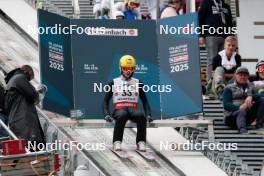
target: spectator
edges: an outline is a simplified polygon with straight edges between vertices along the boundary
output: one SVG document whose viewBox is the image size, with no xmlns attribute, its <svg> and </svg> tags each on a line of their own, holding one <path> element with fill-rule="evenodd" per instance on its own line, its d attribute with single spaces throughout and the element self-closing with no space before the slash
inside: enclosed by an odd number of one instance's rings
<svg viewBox="0 0 264 176">
<path fill-rule="evenodd" d="M 100 5 L 101 9 L 101 17 L 100 15 L 99 19 L 110 19 L 110 14 L 111 4 L 111 0 L 101 0 L 101 7 Z"/>
<path fill-rule="evenodd" d="M 213 73 L 212 86 L 212 90 L 217 96 L 221 95 L 225 86 L 228 82 L 228 81 L 232 81 L 235 72 L 237 68 L 241 66 L 241 56 L 235 52 L 236 50 L 236 44 L 237 46 L 236 38 L 233 36 L 229 36 L 225 39 L 224 50 L 220 51 L 213 59 L 212 67 Z"/>
<path fill-rule="evenodd" d="M 101 12 L 101 16 L 98 17 L 98 19 L 110 19 L 109 12 L 110 14 L 110 9 L 104 8 L 102 8 Z"/>
<path fill-rule="evenodd" d="M 203 0 L 195 0 L 195 10 L 198 11 L 200 7 L 201 1 Z"/>
<path fill-rule="evenodd" d="M 111 10 L 110 12 L 111 6 L 111 0 L 96 0 L 94 5 L 93 8 L 93 14 L 95 14 L 95 19 L 110 19 L 110 14 Z"/>
<path fill-rule="evenodd" d="M 44 5 L 44 4 L 43 0 L 37 0 L 36 3 L 36 8 L 41 9 L 43 9 Z"/>
<path fill-rule="evenodd" d="M 142 20 L 151 20 L 151 15 L 149 13 L 146 13 L 142 14 L 142 18 L 141 16 Z"/>
<path fill-rule="evenodd" d="M 116 11 L 115 14 L 115 19 L 120 20 L 124 19 L 124 13 L 121 11 Z"/>
<path fill-rule="evenodd" d="M 94 5 L 93 8 L 93 14 L 95 14 L 95 19 L 99 19 L 101 16 L 101 0 L 96 0 Z"/>
<path fill-rule="evenodd" d="M 0 83 L 0 120 L 2 120 L 7 126 L 8 121 L 7 123 L 8 120 L 6 114 L 5 108 L 4 106 L 5 102 L 4 104 L 5 100 L 5 87 L 2 83 L 1 81 Z M 1 125 L 0 126 L 0 138 L 8 136 L 8 135 Z"/>
<path fill-rule="evenodd" d="M 14 70 L 8 73 L 5 79 L 7 84 L 6 89 L 7 91 L 5 99 L 5 106 L 8 113 L 9 121 L 8 121 L 11 131 L 20 138 L 26 139 L 28 141 L 35 141 L 38 143 L 43 143 L 45 142 L 44 138 L 44 134 L 42 130 L 36 109 L 35 105 L 39 103 L 39 95 L 35 88 L 29 83 L 34 77 L 34 73 L 32 67 L 28 65 L 25 65 L 20 68 Z"/>
<path fill-rule="evenodd" d="M 202 44 L 206 44 L 206 49 L 208 53 L 207 62 L 207 78 L 208 82 L 211 79 L 212 75 L 212 60 L 215 55 L 220 51 L 223 50 L 224 42 L 225 37 L 231 34 L 228 34 L 229 30 L 227 30 L 228 28 L 232 27 L 232 16 L 230 8 L 225 2 L 224 4 L 224 0 L 203 0 L 201 3 L 198 13 L 199 23 L 202 30 L 203 27 L 207 29 L 210 27 L 210 28 L 219 29 L 220 27 L 223 29 L 221 32 L 217 33 L 218 32 L 213 33 L 209 33 L 208 30 L 201 31 L 201 35 L 199 39 L 199 43 Z M 223 28 L 226 28 L 226 34 L 225 33 Z"/>
<path fill-rule="evenodd" d="M 249 81 L 249 70 L 245 67 L 240 67 L 236 70 L 235 77 L 235 82 L 226 86 L 223 93 L 223 104 L 225 112 L 225 123 L 229 126 L 238 129 L 240 133 L 247 133 L 249 129 L 257 129 L 263 127 L 264 113 L 264 97 L 261 97 L 254 89 L 253 85 Z M 256 118 L 256 126 L 248 126 L 255 120 Z"/>
<path fill-rule="evenodd" d="M 142 2 L 146 1 L 144 2 L 148 4 L 148 10 L 150 14 L 150 17 L 152 19 L 157 19 L 157 14 L 159 18 L 160 14 L 160 9 L 164 9 L 165 4 L 165 0 L 140 0 L 140 3 L 144 3 Z M 149 18 L 145 18 L 145 19 L 149 19 Z M 142 19 L 144 18 L 143 16 Z"/>
<path fill-rule="evenodd" d="M 259 61 L 256 65 L 256 76 L 255 81 L 253 81 L 255 87 L 258 92 L 258 93 L 263 94 L 264 94 L 264 60 Z"/>
<path fill-rule="evenodd" d="M 168 2 L 168 6 L 164 8 L 164 9 L 161 13 L 161 17 L 160 17 L 161 19 L 164 18 L 175 16 L 181 15 L 184 14 L 184 7 L 185 5 L 184 0 L 169 0 Z"/>
<path fill-rule="evenodd" d="M 125 0 L 125 9 L 124 11 L 125 19 L 131 20 L 140 19 L 141 17 L 139 9 L 138 9 L 140 5 L 140 3 L 139 3 L 135 0 Z"/>
</svg>

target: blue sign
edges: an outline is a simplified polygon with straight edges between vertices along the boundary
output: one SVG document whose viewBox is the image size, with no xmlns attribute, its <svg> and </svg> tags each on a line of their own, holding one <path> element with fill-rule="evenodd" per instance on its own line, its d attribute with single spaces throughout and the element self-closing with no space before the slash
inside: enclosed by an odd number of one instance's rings
<svg viewBox="0 0 264 176">
<path fill-rule="evenodd" d="M 48 91 L 43 105 L 44 109 L 74 117 L 92 119 L 103 118 L 102 108 L 105 91 L 104 87 L 114 78 L 120 76 L 119 63 L 119 59 L 124 55 L 129 54 L 136 58 L 137 64 L 136 71 L 133 77 L 139 79 L 147 86 L 151 88 L 146 93 L 152 112 L 154 119 L 165 119 L 203 111 L 202 107 L 199 54 L 198 37 L 196 34 L 188 34 L 197 24 L 197 14 L 191 14 L 163 19 L 157 21 L 151 20 L 99 20 L 77 19 L 68 19 L 64 17 L 41 10 L 39 10 L 39 27 L 50 27 L 48 34 L 40 34 L 40 54 L 41 76 L 42 83 L 48 85 Z M 63 31 L 65 29 L 64 33 L 52 34 Z M 139 109 L 143 110 L 141 104 Z M 151 91 L 153 87 L 155 91 Z"/>
</svg>

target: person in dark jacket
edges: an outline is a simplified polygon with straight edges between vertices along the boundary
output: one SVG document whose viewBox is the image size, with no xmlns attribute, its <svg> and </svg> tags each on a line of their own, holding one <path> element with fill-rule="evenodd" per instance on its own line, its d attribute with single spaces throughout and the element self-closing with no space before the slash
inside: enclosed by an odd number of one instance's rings
<svg viewBox="0 0 264 176">
<path fill-rule="evenodd" d="M 212 76 L 212 60 L 216 55 L 219 51 L 223 50 L 224 42 L 225 37 L 234 33 L 234 32 L 231 28 L 233 27 L 232 22 L 232 16 L 231 11 L 229 5 L 224 2 L 224 0 L 202 0 L 198 13 L 199 24 L 201 28 L 209 29 L 210 28 L 215 30 L 212 32 L 209 32 L 213 30 L 201 30 L 201 32 L 199 40 L 200 44 L 206 44 L 206 49 L 208 53 L 207 62 L 207 80 L 210 80 Z"/>
<path fill-rule="evenodd" d="M 225 123 L 229 126 L 238 129 L 240 133 L 247 133 L 249 129 L 257 129 L 263 127 L 264 117 L 264 97 L 261 97 L 256 91 L 253 85 L 249 81 L 249 70 L 245 67 L 239 67 L 236 71 L 235 79 L 236 78 L 235 82 L 226 86 L 223 93 L 223 102 L 225 117 Z M 256 126 L 250 126 L 253 121 L 256 120 Z"/>
<path fill-rule="evenodd" d="M 150 122 L 152 121 L 149 103 L 145 94 L 142 83 L 137 79 L 132 77 L 136 67 L 136 60 L 130 55 L 126 55 L 121 57 L 119 65 L 120 67 L 121 75 L 109 83 L 110 91 L 106 93 L 104 100 L 103 106 L 103 110 L 104 114 L 106 120 L 110 122 L 115 120 L 115 124 L 113 138 L 113 150 L 118 151 L 122 150 L 121 147 L 125 125 L 128 120 L 132 120 L 133 122 L 137 123 L 137 134 L 136 141 L 138 150 L 142 151 L 146 151 L 146 145 L 145 147 L 146 139 L 146 127 L 147 121 Z M 137 110 L 138 98 L 140 98 L 142 102 L 145 114 Z M 112 97 L 113 99 L 114 111 L 112 115 L 109 110 L 109 102 Z"/>
<path fill-rule="evenodd" d="M 14 70 L 8 73 L 5 79 L 7 85 L 6 88 L 5 105 L 8 115 L 9 120 L 8 121 L 10 129 L 17 137 L 33 142 L 36 141 L 36 143 L 45 143 L 44 134 L 41 127 L 37 112 L 35 105 L 39 104 L 39 94 L 36 90 L 31 84 L 30 82 L 34 77 L 34 73 L 32 67 L 28 65 L 23 65 L 22 67 Z"/>
<path fill-rule="evenodd" d="M 7 120 L 8 121 L 6 114 L 5 108 L 4 106 L 5 102 L 4 104 L 5 100 L 5 87 L 2 83 L 1 81 L 0 84 L 0 120 L 2 120 L 2 122 L 6 125 L 8 124 Z M 3 138 L 7 137 L 8 135 L 7 133 L 1 125 L 0 126 L 0 139 Z"/>
</svg>

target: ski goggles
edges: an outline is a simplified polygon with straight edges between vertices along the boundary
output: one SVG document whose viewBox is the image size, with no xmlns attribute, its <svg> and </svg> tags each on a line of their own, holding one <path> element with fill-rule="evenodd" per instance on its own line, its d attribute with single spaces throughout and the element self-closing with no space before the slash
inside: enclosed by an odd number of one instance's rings
<svg viewBox="0 0 264 176">
<path fill-rule="evenodd" d="M 135 69 L 135 67 L 122 67 L 122 69 L 121 67 L 122 71 L 126 72 L 129 71 L 134 71 Z"/>
<path fill-rule="evenodd" d="M 262 73 L 264 72 L 264 65 L 260 65 L 257 69 L 257 72 Z"/>
</svg>

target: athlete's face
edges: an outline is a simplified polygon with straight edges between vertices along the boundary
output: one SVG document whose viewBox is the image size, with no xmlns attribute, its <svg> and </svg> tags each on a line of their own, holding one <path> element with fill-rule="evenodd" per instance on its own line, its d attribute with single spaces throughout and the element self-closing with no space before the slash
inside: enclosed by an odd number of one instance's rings
<svg viewBox="0 0 264 176">
<path fill-rule="evenodd" d="M 132 67 L 122 67 L 122 72 L 124 77 L 126 78 L 130 78 L 134 71 L 134 68 Z"/>
</svg>

